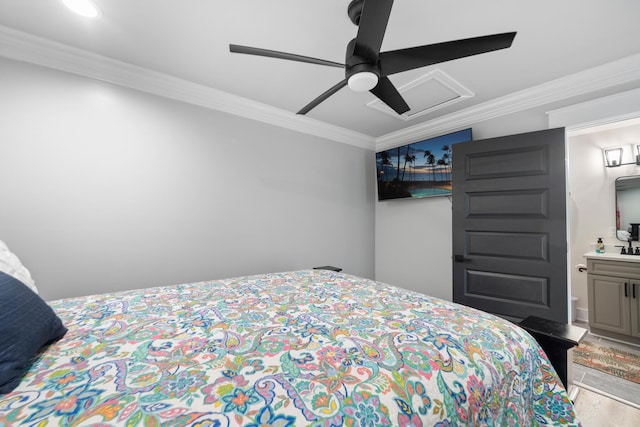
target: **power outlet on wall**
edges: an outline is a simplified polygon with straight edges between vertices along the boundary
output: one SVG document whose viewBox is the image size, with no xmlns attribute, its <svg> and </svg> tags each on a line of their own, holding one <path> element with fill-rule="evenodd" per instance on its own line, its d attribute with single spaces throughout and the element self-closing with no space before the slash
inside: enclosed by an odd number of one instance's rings
<svg viewBox="0 0 640 427">
<path fill-rule="evenodd" d="M 614 227 L 609 227 L 609 237 L 616 237 L 616 228 Z"/>
</svg>

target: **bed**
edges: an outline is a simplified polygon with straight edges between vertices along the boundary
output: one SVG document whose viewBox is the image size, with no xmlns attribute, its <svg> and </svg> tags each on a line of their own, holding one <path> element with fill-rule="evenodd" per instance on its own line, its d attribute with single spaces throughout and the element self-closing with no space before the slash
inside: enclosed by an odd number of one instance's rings
<svg viewBox="0 0 640 427">
<path fill-rule="evenodd" d="M 48 304 L 69 331 L 39 352 L 14 390 L 0 396 L 0 426 L 199 426 L 343 426 L 580 425 L 569 397 L 543 352 L 532 337 L 513 324 L 486 313 L 382 283 L 328 270 L 303 270 L 121 292 L 52 301 Z"/>
</svg>

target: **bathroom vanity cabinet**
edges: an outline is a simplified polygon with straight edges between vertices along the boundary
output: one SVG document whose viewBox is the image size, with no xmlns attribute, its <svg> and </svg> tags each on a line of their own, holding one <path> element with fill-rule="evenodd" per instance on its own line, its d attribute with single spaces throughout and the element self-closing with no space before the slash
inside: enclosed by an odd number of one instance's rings
<svg viewBox="0 0 640 427">
<path fill-rule="evenodd" d="M 640 344 L 640 256 L 632 255 L 615 255 L 590 253 L 585 255 L 587 259 L 587 276 L 589 319 L 589 326 L 592 333 L 598 334 Z"/>
</svg>

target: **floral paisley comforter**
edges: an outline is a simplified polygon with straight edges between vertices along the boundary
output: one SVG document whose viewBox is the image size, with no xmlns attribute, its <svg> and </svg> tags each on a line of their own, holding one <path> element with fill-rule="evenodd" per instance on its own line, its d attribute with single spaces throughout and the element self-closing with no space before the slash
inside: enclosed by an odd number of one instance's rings
<svg viewBox="0 0 640 427">
<path fill-rule="evenodd" d="M 313 270 L 261 275 L 60 300 L 50 303 L 69 330 L 65 337 L 42 352 L 15 392 L 0 396 L 0 426 L 254 426 L 480 426 L 579 425 L 568 396 L 542 350 L 528 334 L 508 322 L 479 311 L 365 279 L 324 270 Z"/>
</svg>

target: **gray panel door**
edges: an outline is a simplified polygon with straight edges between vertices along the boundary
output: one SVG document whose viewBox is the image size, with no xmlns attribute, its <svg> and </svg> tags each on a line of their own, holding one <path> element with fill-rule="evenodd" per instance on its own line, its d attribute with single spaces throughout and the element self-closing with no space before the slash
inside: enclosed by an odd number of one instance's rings
<svg viewBox="0 0 640 427">
<path fill-rule="evenodd" d="M 568 318 L 565 152 L 565 128 L 555 129 L 457 144 L 453 144 L 453 277 L 454 281 L 453 294 L 454 301 L 516 321 L 531 315 L 566 323 Z"/>
</svg>

